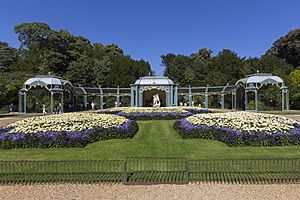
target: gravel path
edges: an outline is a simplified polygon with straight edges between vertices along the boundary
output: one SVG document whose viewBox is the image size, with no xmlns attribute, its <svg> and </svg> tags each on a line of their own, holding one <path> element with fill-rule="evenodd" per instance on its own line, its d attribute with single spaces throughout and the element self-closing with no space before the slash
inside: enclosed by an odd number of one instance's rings
<svg viewBox="0 0 300 200">
<path fill-rule="evenodd" d="M 229 200 L 273 200 L 277 199 L 292 200 L 300 200 L 300 185 L 295 184 L 253 185 L 243 185 L 221 184 L 200 184 L 178 185 L 171 185 L 127 186 L 118 184 L 114 185 L 104 185 L 70 184 L 57 184 L 53 185 L 38 185 L 24 186 L 20 185 L 10 186 L 0 186 L 0 199 L 5 200 L 20 199 L 24 200 L 31 199 L 41 199 L 45 200 L 52 199 L 74 199 L 120 199 L 124 200 L 128 199 L 133 200 L 152 200 L 157 199 L 161 200 L 166 199 L 178 199 L 182 200 L 186 199 L 190 200 L 195 199 L 200 199 L 204 200 L 208 199 Z"/>
</svg>

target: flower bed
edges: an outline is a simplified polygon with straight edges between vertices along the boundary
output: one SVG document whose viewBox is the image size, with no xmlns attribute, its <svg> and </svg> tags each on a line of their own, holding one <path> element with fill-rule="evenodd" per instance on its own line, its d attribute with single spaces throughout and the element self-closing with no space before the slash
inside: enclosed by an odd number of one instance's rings
<svg viewBox="0 0 300 200">
<path fill-rule="evenodd" d="M 84 113 L 67 113 L 65 114 L 53 115 L 34 117 L 28 118 L 9 125 L 4 128 L 0 128 L 0 148 L 15 148 L 38 147 L 84 147 L 89 143 L 101 140 L 116 138 L 132 138 L 138 130 L 137 122 L 129 120 L 124 117 L 108 114 Z"/>
<path fill-rule="evenodd" d="M 158 120 L 165 119 L 163 120 L 179 119 L 183 118 L 199 113 L 207 113 L 211 112 L 211 111 L 196 107 L 163 107 L 159 108 L 149 107 L 116 107 L 118 108 L 113 108 L 102 111 L 100 112 L 103 113 L 108 113 L 126 117 L 126 118 L 134 120 Z"/>
<path fill-rule="evenodd" d="M 298 145 L 300 144 L 300 125 L 297 121 L 283 117 L 274 115 L 257 113 L 243 112 L 233 112 L 229 113 L 218 113 L 199 115 L 194 115 L 184 119 L 175 122 L 174 126 L 182 136 L 184 138 L 197 138 L 218 140 L 224 142 L 230 146 L 266 146 Z"/>
</svg>

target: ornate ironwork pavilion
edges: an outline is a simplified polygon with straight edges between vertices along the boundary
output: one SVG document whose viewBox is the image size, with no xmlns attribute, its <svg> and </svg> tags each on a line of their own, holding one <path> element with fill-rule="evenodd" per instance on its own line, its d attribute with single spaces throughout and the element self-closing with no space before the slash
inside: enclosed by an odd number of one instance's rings
<svg viewBox="0 0 300 200">
<path fill-rule="evenodd" d="M 239 87 L 243 87 L 245 91 L 244 90 L 245 99 L 244 97 L 245 107 L 245 111 L 249 110 L 248 105 L 248 93 L 250 92 L 254 92 L 255 98 L 255 102 L 254 111 L 258 111 L 258 104 L 259 100 L 258 97 L 259 89 L 264 86 L 271 85 L 275 85 L 279 87 L 281 91 L 281 110 L 284 111 L 288 111 L 289 109 L 289 92 L 284 82 L 281 78 L 277 76 L 273 76 L 272 74 L 268 73 L 257 73 L 255 74 L 251 74 L 242 79 L 238 80 L 236 83 L 237 88 Z"/>
<path fill-rule="evenodd" d="M 289 110 L 289 97 L 288 90 L 282 79 L 271 74 L 253 74 L 237 81 L 235 85 L 216 86 L 196 87 L 180 87 L 167 77 L 159 76 L 147 76 L 139 78 L 135 83 L 130 85 L 130 88 L 119 88 L 83 87 L 75 87 L 68 81 L 61 79 L 60 77 L 48 75 L 44 76 L 37 76 L 26 81 L 19 93 L 19 111 L 26 113 L 26 94 L 29 90 L 38 86 L 44 87 L 51 93 L 50 112 L 53 113 L 53 95 L 58 92 L 61 96 L 61 101 L 62 109 L 63 111 L 64 99 L 64 92 L 68 91 L 73 97 L 73 110 L 76 110 L 75 99 L 79 96 L 83 96 L 83 105 L 85 109 L 88 107 L 88 97 L 93 96 L 99 98 L 99 109 L 103 109 L 104 101 L 104 97 L 112 96 L 116 97 L 115 106 L 120 106 L 120 97 L 130 97 L 130 103 L 132 107 L 148 107 L 152 106 L 152 99 L 154 94 L 159 94 L 162 107 L 178 106 L 180 94 L 187 97 L 189 106 L 193 106 L 193 99 L 197 96 L 204 96 L 204 105 L 207 110 L 209 107 L 209 96 L 216 95 L 220 97 L 220 108 L 225 110 L 225 98 L 231 97 L 231 106 L 227 98 L 227 106 L 234 110 L 237 109 L 237 90 L 240 86 L 245 89 L 244 93 L 245 97 L 245 110 L 248 110 L 248 98 L 247 93 L 254 90 L 255 96 L 255 109 L 257 112 L 258 98 L 258 90 L 264 85 L 272 84 L 280 87 L 282 94 L 282 110 Z"/>
<path fill-rule="evenodd" d="M 152 106 L 152 96 L 156 93 L 158 93 L 161 99 L 162 105 L 167 107 L 172 106 L 177 106 L 178 104 L 178 85 L 173 83 L 174 82 L 167 77 L 159 76 L 145 76 L 147 77 L 142 77 L 135 82 L 135 83 L 130 85 L 131 87 L 131 106 L 134 107 Z"/>
<path fill-rule="evenodd" d="M 23 112 L 26 113 L 27 101 L 27 97 L 26 95 L 28 91 L 36 87 L 43 87 L 47 89 L 50 93 L 50 111 L 52 114 L 54 109 L 53 102 L 53 96 L 56 92 L 57 93 L 61 95 L 61 104 L 62 112 L 64 109 L 64 94 L 63 96 L 64 91 L 67 91 L 72 92 L 73 88 L 72 84 L 68 81 L 64 80 L 57 76 L 49 75 L 38 75 L 34 77 L 29 79 L 24 83 L 22 88 L 19 92 L 19 112 Z"/>
</svg>

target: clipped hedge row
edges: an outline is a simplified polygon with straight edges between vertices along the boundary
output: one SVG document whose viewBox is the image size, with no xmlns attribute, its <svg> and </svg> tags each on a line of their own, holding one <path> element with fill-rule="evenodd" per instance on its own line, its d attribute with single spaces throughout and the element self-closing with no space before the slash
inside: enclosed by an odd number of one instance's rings
<svg viewBox="0 0 300 200">
<path fill-rule="evenodd" d="M 225 143 L 229 146 L 277 146 L 296 145 L 300 145 L 300 124 L 294 125 L 296 127 L 287 132 L 279 132 L 272 134 L 267 133 L 258 131 L 254 132 L 248 132 L 235 130 L 228 128 L 219 128 L 215 126 L 200 125 L 196 126 L 189 122 L 185 119 L 181 119 L 174 123 L 174 127 L 180 134 L 184 139 L 192 138 L 207 139 L 217 140 Z"/>
<path fill-rule="evenodd" d="M 0 148 L 8 149 L 13 148 L 28 148 L 37 147 L 41 148 L 60 147 L 83 147 L 90 143 L 95 142 L 100 140 L 115 139 L 119 139 L 132 138 L 136 134 L 138 130 L 138 126 L 136 122 L 132 120 L 128 120 L 120 126 L 112 127 L 107 128 L 99 127 L 93 129 L 89 129 L 82 131 L 55 132 L 51 131 L 27 134 L 21 132 L 15 133 L 7 133 L 13 128 L 0 128 Z"/>
</svg>

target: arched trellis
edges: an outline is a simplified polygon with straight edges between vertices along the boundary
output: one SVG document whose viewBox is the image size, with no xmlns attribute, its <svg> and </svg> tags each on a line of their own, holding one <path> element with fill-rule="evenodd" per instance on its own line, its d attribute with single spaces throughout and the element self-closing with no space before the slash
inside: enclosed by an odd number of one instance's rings
<svg viewBox="0 0 300 200">
<path fill-rule="evenodd" d="M 91 96 L 98 96 L 99 98 L 99 108 L 102 110 L 104 107 L 104 97 L 107 97 L 112 96 L 116 97 L 116 106 L 118 107 L 120 106 L 121 98 L 122 97 L 129 96 L 131 95 L 131 91 L 130 88 L 118 88 L 120 87 L 114 88 L 105 88 L 97 87 L 99 88 L 89 87 L 74 87 L 75 91 L 76 91 L 77 95 L 83 95 L 84 101 L 84 107 L 87 108 L 88 106 L 88 97 Z"/>
<path fill-rule="evenodd" d="M 225 86 L 218 86 L 208 87 L 210 86 L 202 87 L 180 87 L 179 90 L 179 94 L 188 96 L 188 105 L 192 105 L 193 99 L 193 97 L 197 95 L 204 96 L 205 100 L 204 101 L 204 106 L 207 110 L 209 107 L 209 96 L 212 95 L 220 95 L 221 99 L 220 105 L 221 107 L 221 109 L 225 109 L 225 95 L 231 94 L 232 96 L 232 109 L 236 109 L 236 89 L 235 85 L 227 85 Z"/>
<path fill-rule="evenodd" d="M 279 77 L 277 76 L 273 76 L 272 74 L 268 73 L 255 73 L 257 74 L 252 74 L 247 76 L 244 78 L 237 81 L 236 84 L 237 88 L 242 87 L 244 88 L 244 92 L 245 98 L 244 102 L 245 106 L 245 111 L 250 110 L 248 106 L 248 93 L 253 92 L 254 92 L 255 100 L 254 111 L 258 111 L 258 104 L 259 100 L 258 97 L 259 89 L 263 86 L 270 85 L 268 84 L 276 85 L 280 87 L 281 93 L 281 110 L 284 111 L 288 111 L 289 109 L 289 93 L 288 89 L 285 85 L 284 81 Z"/>
<path fill-rule="evenodd" d="M 27 104 L 27 92 L 32 89 L 39 86 L 39 87 L 43 87 L 47 89 L 50 93 L 50 113 L 53 113 L 54 109 L 53 102 L 53 97 L 55 93 L 59 93 L 61 96 L 61 110 L 63 113 L 64 103 L 64 96 L 63 91 L 68 91 L 74 93 L 72 84 L 68 81 L 64 80 L 59 77 L 50 75 L 46 75 L 42 76 L 43 75 L 39 75 L 32 78 L 28 79 L 23 85 L 22 89 L 19 92 L 19 112 L 21 113 L 25 113 L 28 111 L 26 110 Z M 74 96 L 74 94 L 71 95 Z"/>
</svg>

